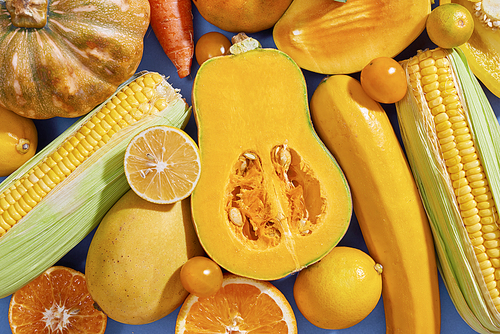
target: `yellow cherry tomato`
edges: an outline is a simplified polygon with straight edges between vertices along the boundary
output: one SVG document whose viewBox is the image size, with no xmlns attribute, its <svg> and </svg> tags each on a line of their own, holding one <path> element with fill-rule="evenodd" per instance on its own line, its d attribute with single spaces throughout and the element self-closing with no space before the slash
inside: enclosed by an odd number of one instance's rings
<svg viewBox="0 0 500 334">
<path fill-rule="evenodd" d="M 360 76 L 360 82 L 364 90 L 371 98 L 380 103 L 386 103 L 384 104 L 394 103 L 400 100 L 405 96 L 407 89 L 407 83 L 405 71 L 397 61 L 389 57 L 379 57 L 374 59 L 362 69 Z"/>
<path fill-rule="evenodd" d="M 216 293 L 222 285 L 223 277 L 222 271 L 218 264 L 209 258 L 202 256 L 196 256 L 191 258 L 182 266 L 180 274 L 182 285 L 188 292 L 201 298 L 210 296 Z"/>
<path fill-rule="evenodd" d="M 195 52 L 196 60 L 200 66 L 204 61 L 214 57 L 223 55 L 228 54 L 231 43 L 227 37 L 221 33 L 213 31 L 215 32 L 209 32 L 201 36 L 197 42 L 195 48 Z"/>
</svg>

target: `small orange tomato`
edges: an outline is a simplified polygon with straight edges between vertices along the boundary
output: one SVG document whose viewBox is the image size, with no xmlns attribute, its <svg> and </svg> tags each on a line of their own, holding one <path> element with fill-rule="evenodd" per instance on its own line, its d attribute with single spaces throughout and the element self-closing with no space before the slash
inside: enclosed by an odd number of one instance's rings
<svg viewBox="0 0 500 334">
<path fill-rule="evenodd" d="M 400 100 L 405 96 L 407 89 L 407 82 L 405 72 L 401 65 L 395 60 L 389 57 L 379 57 L 374 59 L 362 69 L 360 76 L 360 82 L 365 92 L 374 100 L 380 103 L 386 103 L 384 104 L 394 103 Z"/>
<path fill-rule="evenodd" d="M 183 286 L 188 292 L 201 298 L 210 296 L 216 293 L 221 287 L 223 279 L 223 274 L 219 265 L 209 258 L 202 256 L 196 256 L 191 258 L 182 266 L 180 274 L 181 282 Z"/>
<path fill-rule="evenodd" d="M 199 65 L 200 65 L 205 61 L 213 57 L 227 54 L 231 45 L 230 40 L 226 36 L 221 33 L 213 31 L 206 33 L 199 38 L 196 44 L 195 49 L 195 53 L 196 59 Z"/>
</svg>

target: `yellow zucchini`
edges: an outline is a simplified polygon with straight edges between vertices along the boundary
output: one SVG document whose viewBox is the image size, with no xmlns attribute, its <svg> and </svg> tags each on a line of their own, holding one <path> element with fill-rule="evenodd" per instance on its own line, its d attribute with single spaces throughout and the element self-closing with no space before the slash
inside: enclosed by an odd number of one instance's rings
<svg viewBox="0 0 500 334">
<path fill-rule="evenodd" d="M 386 320 L 387 333 L 430 334 L 440 332 L 440 305 L 438 275 L 433 241 L 429 223 L 410 169 L 389 119 L 380 104 L 368 97 L 357 80 L 347 75 L 335 75 L 326 79 L 319 84 L 311 99 L 311 112 L 313 123 L 319 136 L 336 158 L 345 174 L 352 191 L 354 211 L 370 255 L 383 266 L 383 298 Z"/>
</svg>

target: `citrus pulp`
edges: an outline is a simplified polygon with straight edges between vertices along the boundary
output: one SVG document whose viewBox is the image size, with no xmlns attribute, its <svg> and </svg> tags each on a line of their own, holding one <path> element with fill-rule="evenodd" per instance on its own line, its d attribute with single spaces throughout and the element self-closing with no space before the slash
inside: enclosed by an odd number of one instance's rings
<svg viewBox="0 0 500 334">
<path fill-rule="evenodd" d="M 261 281 L 225 273 L 222 286 L 215 295 L 203 298 L 190 294 L 184 302 L 179 312 L 177 320 L 175 334 L 210 333 L 214 334 L 237 333 L 270 334 L 297 334 L 296 320 L 292 308 L 283 294 L 273 285 L 267 281 Z"/>
<path fill-rule="evenodd" d="M 126 149 L 124 161 L 124 169 L 126 177 L 131 188 L 137 195 L 146 200 L 158 204 L 170 204 L 186 198 L 192 193 L 199 179 L 201 167 L 200 162 L 199 150 L 193 139 L 184 131 L 176 127 L 160 125 L 151 127 L 142 131 L 131 140 Z"/>
<path fill-rule="evenodd" d="M 108 316 L 94 307 L 94 302 L 87 290 L 86 280 L 83 274 L 71 268 L 60 266 L 53 266 L 33 281 L 17 291 L 12 295 L 8 313 L 9 323 L 13 334 L 51 333 L 66 334 L 101 334 L 105 332 Z"/>
</svg>

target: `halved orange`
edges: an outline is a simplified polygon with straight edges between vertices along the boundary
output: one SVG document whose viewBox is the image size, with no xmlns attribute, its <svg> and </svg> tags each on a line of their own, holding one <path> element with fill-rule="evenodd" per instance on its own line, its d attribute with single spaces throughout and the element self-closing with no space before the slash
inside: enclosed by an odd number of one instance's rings
<svg viewBox="0 0 500 334">
<path fill-rule="evenodd" d="M 83 334 L 101 334 L 105 332 L 107 321 L 107 316 L 95 308 L 93 299 L 88 292 L 85 277 L 82 273 L 71 268 L 60 266 L 53 266 L 37 278 L 16 292 L 12 295 L 8 313 L 9 323 L 13 334 L 53 333 L 64 334 L 78 333 Z"/>
<path fill-rule="evenodd" d="M 209 297 L 200 298 L 192 294 L 187 297 L 180 309 L 176 323 L 175 334 L 229 333 L 276 334 L 288 334 L 297 333 L 296 319 L 292 309 L 285 296 L 271 283 L 267 281 L 261 281 L 225 273 L 222 287 L 216 294 Z"/>
<path fill-rule="evenodd" d="M 170 204 L 188 197 L 194 189 L 199 179 L 201 170 L 199 150 L 197 145 L 191 137 L 181 129 L 169 126 L 160 125 L 151 127 L 142 131 L 131 140 L 126 149 L 124 161 L 124 168 L 126 177 L 131 188 L 140 197 L 148 201 L 159 204 Z"/>
</svg>

